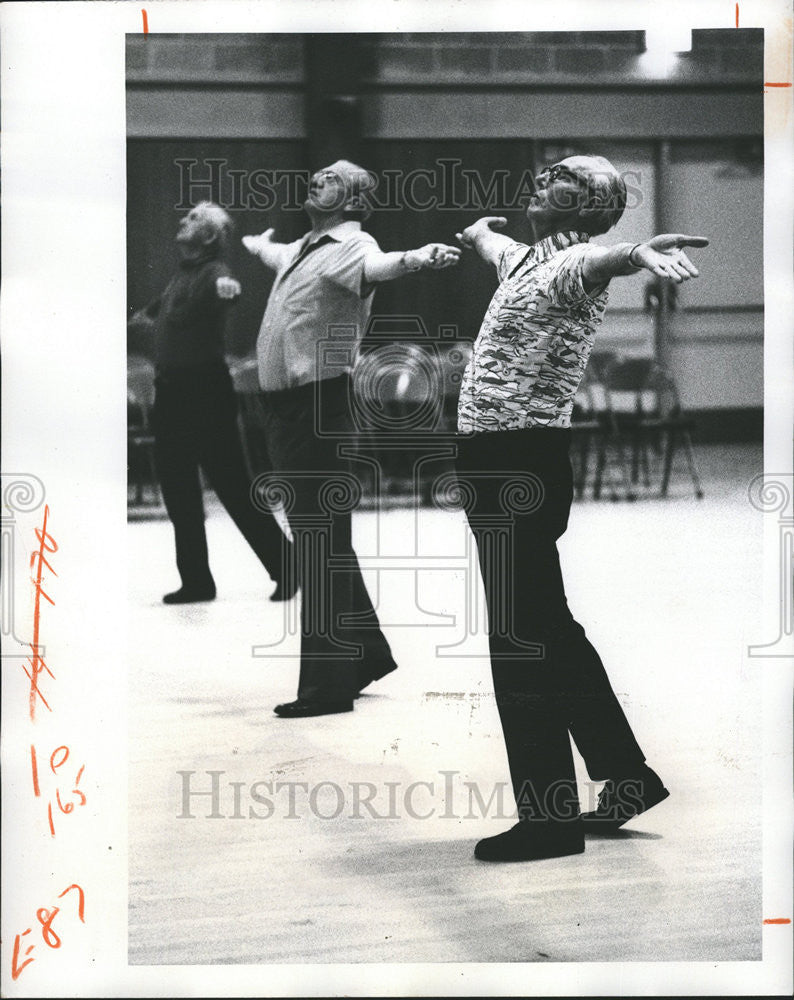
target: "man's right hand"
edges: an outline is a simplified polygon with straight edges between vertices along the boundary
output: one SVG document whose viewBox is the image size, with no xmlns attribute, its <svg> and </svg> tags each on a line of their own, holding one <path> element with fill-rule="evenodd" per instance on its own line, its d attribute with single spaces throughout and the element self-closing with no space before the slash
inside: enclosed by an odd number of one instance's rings
<svg viewBox="0 0 794 1000">
<path fill-rule="evenodd" d="M 487 234 L 491 234 L 494 228 L 503 228 L 507 223 L 507 219 L 503 217 L 483 217 L 456 235 L 456 237 L 463 246 L 469 248 L 476 248 L 477 241 Z"/>
<path fill-rule="evenodd" d="M 264 246 L 273 242 L 274 228 L 270 228 L 259 235 L 247 235 L 242 238 L 243 245 L 248 252 L 256 255 Z"/>
</svg>

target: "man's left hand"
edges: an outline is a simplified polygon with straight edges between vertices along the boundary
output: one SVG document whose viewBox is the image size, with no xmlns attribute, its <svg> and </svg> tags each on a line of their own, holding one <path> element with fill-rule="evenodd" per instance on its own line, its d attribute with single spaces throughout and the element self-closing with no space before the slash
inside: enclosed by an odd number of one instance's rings
<svg viewBox="0 0 794 1000">
<path fill-rule="evenodd" d="M 682 248 L 687 246 L 696 247 L 707 247 L 710 241 L 704 237 L 690 236 L 679 234 L 663 234 L 654 237 L 650 240 L 635 247 L 631 253 L 630 263 L 648 270 L 660 277 L 667 278 L 679 283 L 699 275 L 697 268 L 691 262 Z"/>
<path fill-rule="evenodd" d="M 410 252 L 411 265 L 427 269 L 443 269 L 457 264 L 462 251 L 458 248 L 439 243 L 432 243 Z"/>
<path fill-rule="evenodd" d="M 216 279 L 216 291 L 219 298 L 226 300 L 230 300 L 235 298 L 241 294 L 242 289 L 240 284 L 236 279 L 226 276 L 221 276 Z"/>
</svg>

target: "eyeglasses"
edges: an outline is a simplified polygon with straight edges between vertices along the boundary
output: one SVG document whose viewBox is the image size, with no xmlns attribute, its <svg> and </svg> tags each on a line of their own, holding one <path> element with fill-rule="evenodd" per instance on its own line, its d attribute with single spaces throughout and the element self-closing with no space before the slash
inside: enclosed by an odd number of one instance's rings
<svg viewBox="0 0 794 1000">
<path fill-rule="evenodd" d="M 583 189 L 589 189 L 589 184 L 588 180 L 575 173 L 574 171 L 563 165 L 557 164 L 540 171 L 535 180 L 536 185 L 541 186 L 547 186 L 557 180 L 564 180 L 578 184 Z"/>
<path fill-rule="evenodd" d="M 341 184 L 342 183 L 342 179 L 339 174 L 334 171 L 322 170 L 311 177 L 311 182 L 314 183 L 321 181 L 335 181 Z"/>
</svg>

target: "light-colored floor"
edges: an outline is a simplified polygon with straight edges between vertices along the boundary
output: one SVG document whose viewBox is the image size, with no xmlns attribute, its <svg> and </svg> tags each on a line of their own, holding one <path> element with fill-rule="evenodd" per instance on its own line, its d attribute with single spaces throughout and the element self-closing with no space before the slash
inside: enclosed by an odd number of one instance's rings
<svg viewBox="0 0 794 1000">
<path fill-rule="evenodd" d="M 358 554 L 385 567 L 367 574 L 400 669 L 361 697 L 353 714 L 284 721 L 271 714 L 274 704 L 295 697 L 297 665 L 296 607 L 268 604 L 269 581 L 225 514 L 212 503 L 207 532 L 219 597 L 213 604 L 165 608 L 159 597 L 177 584 L 170 525 L 159 519 L 129 524 L 130 860 L 129 960 L 132 964 L 647 961 L 759 960 L 761 943 L 760 770 L 760 668 L 743 653 L 756 636 L 761 516 L 747 502 L 747 482 L 760 470 L 760 447 L 738 449 L 700 449 L 707 498 L 696 502 L 685 475 L 677 475 L 669 501 L 578 503 L 561 547 L 570 603 L 597 647 L 644 750 L 671 790 L 671 798 L 611 838 L 590 840 L 583 856 L 496 867 L 474 860 L 474 841 L 511 826 L 507 771 L 482 632 L 466 636 L 466 527 L 460 513 L 395 510 L 355 515 Z M 210 771 L 219 772 L 216 819 L 211 796 L 193 796 L 183 817 L 183 791 L 210 791 Z M 586 807 L 598 793 L 582 768 L 580 794 Z M 417 553 L 436 566 L 418 571 L 403 557 Z M 272 644 L 284 657 L 252 655 L 252 647 Z"/>
</svg>

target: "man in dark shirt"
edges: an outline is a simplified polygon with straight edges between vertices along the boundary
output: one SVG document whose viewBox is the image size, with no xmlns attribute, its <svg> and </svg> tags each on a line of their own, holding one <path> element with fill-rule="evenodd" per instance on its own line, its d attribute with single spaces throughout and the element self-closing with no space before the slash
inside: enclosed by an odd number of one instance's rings
<svg viewBox="0 0 794 1000">
<path fill-rule="evenodd" d="M 183 586 L 162 598 L 166 604 L 178 604 L 214 600 L 217 591 L 209 566 L 199 468 L 203 469 L 218 497 L 277 586 L 270 600 L 286 600 L 295 593 L 291 545 L 271 514 L 256 508 L 250 500 L 250 486 L 237 425 L 237 405 L 231 378 L 224 359 L 224 331 L 227 308 L 242 290 L 221 258 L 232 226 L 228 214 L 215 203 L 201 202 L 182 219 L 175 238 L 180 257 L 179 268 L 161 295 L 135 318 L 146 317 L 153 322 L 155 338 L 156 391 L 153 417 L 156 463 L 166 507 L 174 528 L 177 564 Z"/>
</svg>

